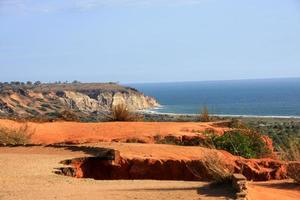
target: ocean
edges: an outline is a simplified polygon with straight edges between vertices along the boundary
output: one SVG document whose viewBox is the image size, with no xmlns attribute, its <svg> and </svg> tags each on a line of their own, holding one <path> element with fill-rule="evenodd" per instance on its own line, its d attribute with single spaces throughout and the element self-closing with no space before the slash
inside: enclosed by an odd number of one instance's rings
<svg viewBox="0 0 300 200">
<path fill-rule="evenodd" d="M 300 78 L 289 78 L 285 79 L 246 80 L 222 81 L 181 82 L 165 83 L 148 83 L 126 84 L 137 89 L 147 95 L 155 97 L 163 107 L 148 111 L 152 112 L 165 113 L 190 114 L 194 114 L 199 113 L 204 106 L 208 107 L 210 113 L 218 115 L 241 116 L 256 116 L 289 117 L 300 117 Z"/>
</svg>

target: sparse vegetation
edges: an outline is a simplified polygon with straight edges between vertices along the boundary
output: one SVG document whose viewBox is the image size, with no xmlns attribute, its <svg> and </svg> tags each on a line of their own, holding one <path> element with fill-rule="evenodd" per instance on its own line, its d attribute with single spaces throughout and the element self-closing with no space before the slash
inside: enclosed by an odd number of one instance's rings
<svg viewBox="0 0 300 200">
<path fill-rule="evenodd" d="M 164 136 L 164 137 L 160 135 L 156 135 L 155 137 L 154 135 L 154 139 L 157 144 L 164 144 L 179 145 L 183 145 L 182 140 L 181 142 L 180 138 L 177 137 L 172 135 Z"/>
<path fill-rule="evenodd" d="M 22 145 L 29 144 L 33 133 L 34 132 L 30 131 L 27 125 L 24 125 L 17 129 L 13 129 L 4 127 L 0 127 L 0 144 L 5 145 Z"/>
<path fill-rule="evenodd" d="M 294 139 L 289 139 L 288 146 L 289 147 L 284 147 L 280 148 L 280 155 L 281 159 L 289 161 L 293 161 L 300 162 L 300 142 L 299 138 L 292 138 Z M 288 166 L 287 170 L 288 172 L 288 176 L 293 179 L 298 183 L 300 184 L 300 165 L 296 163 L 291 162 Z"/>
<path fill-rule="evenodd" d="M 39 114 L 39 112 L 33 109 L 27 108 L 26 107 L 25 111 L 30 114 L 34 116 L 40 115 Z"/>
<path fill-rule="evenodd" d="M 243 121 L 237 118 L 231 118 L 229 124 L 228 122 L 228 127 L 230 128 L 243 129 L 247 128 L 246 125 L 242 122 Z"/>
<path fill-rule="evenodd" d="M 248 126 L 260 133 L 266 135 L 272 139 L 275 151 L 279 152 L 280 158 L 284 160 L 293 161 L 300 160 L 300 121 L 274 120 L 254 120 L 256 121 L 250 120 L 252 121 L 247 122 L 247 126 Z"/>
<path fill-rule="evenodd" d="M 286 146 L 279 147 L 279 151 L 281 159 L 291 161 L 300 161 L 300 142 L 299 138 L 291 138 L 289 139 L 288 140 L 288 145 Z"/>
<path fill-rule="evenodd" d="M 48 110 L 44 107 L 38 107 L 39 110 L 44 112 Z"/>
<path fill-rule="evenodd" d="M 211 118 L 209 114 L 209 111 L 207 107 L 208 106 L 204 106 L 201 110 L 200 115 L 200 121 L 203 122 L 208 122 L 212 119 Z"/>
<path fill-rule="evenodd" d="M 128 138 L 127 140 L 126 138 L 126 143 L 145 143 L 147 142 L 142 139 L 138 138 Z"/>
<path fill-rule="evenodd" d="M 42 107 L 46 108 L 50 108 L 50 105 L 46 103 L 42 103 L 41 106 Z"/>
<path fill-rule="evenodd" d="M 80 119 L 76 113 L 70 110 L 65 110 L 61 111 L 58 115 L 59 119 L 61 119 L 65 121 L 80 121 Z"/>
<path fill-rule="evenodd" d="M 300 121 L 294 121 L 288 120 L 290 121 L 272 120 L 252 120 L 248 122 L 246 122 L 247 126 L 252 128 L 265 135 L 268 135 L 278 147 L 282 145 L 288 146 L 289 141 L 288 139 L 293 137 L 300 138 Z"/>
</svg>

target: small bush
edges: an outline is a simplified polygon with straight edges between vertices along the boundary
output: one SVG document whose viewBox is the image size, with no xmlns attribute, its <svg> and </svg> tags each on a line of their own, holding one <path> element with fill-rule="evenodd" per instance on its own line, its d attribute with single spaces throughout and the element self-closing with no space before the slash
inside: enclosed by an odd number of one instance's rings
<svg viewBox="0 0 300 200">
<path fill-rule="evenodd" d="M 236 118 L 232 118 L 228 124 L 228 127 L 231 128 L 243 129 L 247 128 L 245 124 L 243 124 L 242 120 Z"/>
<path fill-rule="evenodd" d="M 155 143 L 159 144 L 163 144 L 178 145 L 183 145 L 181 140 L 179 140 L 181 139 L 177 137 L 172 135 L 163 136 L 159 135 L 155 135 L 154 137 Z"/>
<path fill-rule="evenodd" d="M 287 170 L 288 174 L 289 177 L 295 180 L 295 182 L 300 184 L 300 163 L 299 165 L 300 159 L 300 139 L 296 137 L 292 137 L 294 138 L 289 138 L 286 146 L 283 146 L 279 148 L 279 151 L 281 159 L 288 161 L 292 161 L 290 162 L 289 162 Z"/>
<path fill-rule="evenodd" d="M 294 179 L 295 182 L 300 184 L 300 166 L 298 162 L 290 162 L 288 165 L 287 169 L 288 175 L 290 178 Z"/>
<path fill-rule="evenodd" d="M 49 104 L 45 103 L 43 103 L 42 102 L 41 107 L 47 108 L 51 108 Z"/>
<path fill-rule="evenodd" d="M 136 114 L 131 111 L 130 110 L 126 104 L 122 103 L 117 105 L 112 106 L 111 113 L 109 117 L 111 121 L 137 121 L 141 120 L 141 118 L 140 116 Z"/>
<path fill-rule="evenodd" d="M 26 108 L 25 111 L 30 114 L 34 116 L 40 115 L 39 114 L 39 112 L 33 109 Z"/>
<path fill-rule="evenodd" d="M 10 129 L 2 127 L 0 127 L 0 144 L 5 145 L 23 145 L 28 144 L 30 143 L 33 132 L 29 131 L 29 129 L 27 125 L 25 125 L 17 129 Z"/>
<path fill-rule="evenodd" d="M 227 183 L 231 181 L 232 173 L 224 164 L 224 160 L 223 162 L 219 159 L 217 155 L 212 157 L 210 156 L 206 156 L 206 158 L 203 163 L 207 167 L 205 168 L 210 170 L 207 172 L 211 175 L 214 181 L 214 183 L 220 184 L 223 183 Z"/>
<path fill-rule="evenodd" d="M 42 107 L 38 107 L 39 110 L 42 111 L 46 112 L 48 110 L 46 108 Z"/>
<path fill-rule="evenodd" d="M 241 156 L 247 158 L 259 158 L 264 157 L 270 153 L 270 152 L 267 147 L 260 134 L 254 131 L 250 130 L 233 130 L 235 131 L 231 131 L 225 132 L 222 136 L 216 137 L 212 137 L 212 141 L 214 145 L 217 149 L 220 149 L 225 150 L 235 155 Z"/>
<path fill-rule="evenodd" d="M 128 138 L 127 140 L 126 138 L 126 143 L 146 143 L 146 141 L 142 139 L 138 138 Z"/>
<path fill-rule="evenodd" d="M 205 156 L 201 161 L 208 174 L 210 175 L 214 182 L 212 183 L 216 184 L 220 184 L 227 183 L 231 182 L 231 178 L 234 170 L 229 168 L 228 167 L 225 163 L 223 159 L 222 161 L 219 156 L 217 154 L 213 156 L 212 155 L 208 156 Z M 199 169 L 196 169 L 195 167 L 188 165 L 187 164 L 188 169 L 195 175 L 201 177 L 201 175 L 200 174 L 204 172 L 199 172 L 199 170 L 203 170 L 203 168 Z"/>
<path fill-rule="evenodd" d="M 200 114 L 200 121 L 203 122 L 209 122 L 211 118 L 210 117 L 208 108 L 205 106 L 204 106 L 201 111 Z"/>
<path fill-rule="evenodd" d="M 58 111 L 45 113 L 45 121 L 54 121 L 58 120 L 69 121 L 73 121 L 77 122 L 81 120 L 79 116 L 74 112 L 70 110 L 63 110 L 59 112 L 56 112 Z"/>
</svg>

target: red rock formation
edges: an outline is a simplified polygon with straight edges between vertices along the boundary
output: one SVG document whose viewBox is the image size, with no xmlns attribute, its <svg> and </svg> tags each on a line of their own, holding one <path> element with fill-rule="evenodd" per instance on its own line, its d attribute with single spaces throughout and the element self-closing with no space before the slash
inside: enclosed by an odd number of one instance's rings
<svg viewBox="0 0 300 200">
<path fill-rule="evenodd" d="M 261 181 L 265 181 L 273 179 L 280 180 L 278 179 L 283 179 L 287 177 L 286 164 L 286 163 L 281 161 L 270 159 L 237 159 L 235 162 L 237 166 L 236 171 L 236 172 L 241 173 L 245 176 L 246 176 L 248 180 Z"/>
<path fill-rule="evenodd" d="M 145 179 L 168 180 L 184 180 L 188 181 L 205 180 L 211 180 L 212 178 L 209 167 L 208 169 L 203 160 L 183 160 L 148 158 L 121 158 L 119 151 L 112 150 L 113 158 L 109 158 L 106 156 L 90 157 L 75 159 L 68 161 L 75 170 L 75 176 L 80 178 L 109 179 Z M 224 152 L 221 158 L 223 163 L 221 167 L 225 168 L 229 171 L 243 174 L 248 180 L 263 181 L 274 179 L 283 179 L 287 177 L 287 170 L 286 172 L 287 163 L 271 159 L 245 159 L 240 157 L 236 157 Z M 216 156 L 212 154 L 209 156 Z"/>
<path fill-rule="evenodd" d="M 272 158 L 277 158 L 277 157 L 274 151 L 274 148 L 272 139 L 265 135 L 264 136 L 263 134 L 262 139 L 266 145 L 267 149 L 269 150 L 269 154 L 270 154 Z"/>
</svg>

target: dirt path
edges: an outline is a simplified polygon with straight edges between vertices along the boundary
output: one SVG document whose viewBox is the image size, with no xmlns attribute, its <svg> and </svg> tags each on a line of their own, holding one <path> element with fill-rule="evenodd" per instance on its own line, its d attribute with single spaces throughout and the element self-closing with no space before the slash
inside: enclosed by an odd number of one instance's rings
<svg viewBox="0 0 300 200">
<path fill-rule="evenodd" d="M 295 184 L 294 184 L 292 180 L 281 180 L 279 181 L 258 182 L 252 182 L 248 183 L 248 189 L 249 193 L 248 194 L 249 200 L 261 200 L 259 199 L 266 200 L 295 200 L 300 199 L 300 186 Z"/>
<path fill-rule="evenodd" d="M 72 152 L 68 150 L 45 147 L 20 147 L 8 148 L 0 147 L 0 200 L 17 199 L 100 199 L 110 200 L 129 199 L 157 200 L 162 199 L 202 199 L 206 200 L 213 199 L 229 199 L 228 195 L 233 195 L 224 188 L 209 189 L 206 182 L 163 181 L 147 180 L 128 180 L 106 181 L 87 179 L 77 179 L 54 174 L 53 169 L 60 166 L 59 161 L 85 155 L 83 152 Z"/>
</svg>

